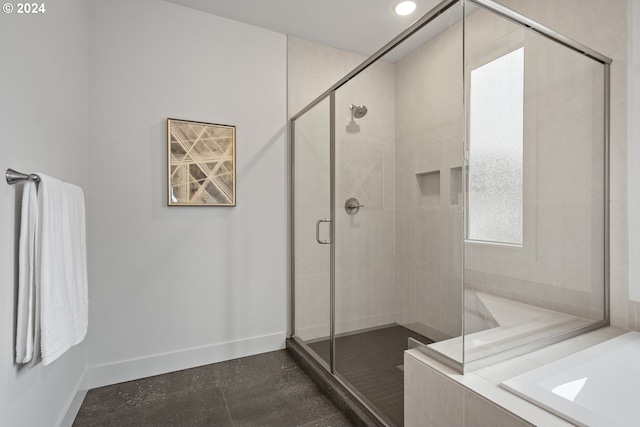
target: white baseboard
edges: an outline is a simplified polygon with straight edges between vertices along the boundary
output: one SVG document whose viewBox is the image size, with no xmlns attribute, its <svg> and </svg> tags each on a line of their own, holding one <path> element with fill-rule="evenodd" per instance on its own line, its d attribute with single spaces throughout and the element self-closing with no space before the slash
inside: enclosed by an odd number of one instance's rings
<svg viewBox="0 0 640 427">
<path fill-rule="evenodd" d="M 73 424 L 88 391 L 88 370 L 86 370 L 76 385 L 75 390 L 67 405 L 64 414 L 57 424 L 58 427 L 72 427 Z"/>
<path fill-rule="evenodd" d="M 89 367 L 88 372 L 88 383 L 89 389 L 176 371 L 228 360 L 277 350 L 285 348 L 286 332 L 281 332 L 234 341 L 221 343 L 169 353 L 155 355 L 113 363 Z"/>
</svg>

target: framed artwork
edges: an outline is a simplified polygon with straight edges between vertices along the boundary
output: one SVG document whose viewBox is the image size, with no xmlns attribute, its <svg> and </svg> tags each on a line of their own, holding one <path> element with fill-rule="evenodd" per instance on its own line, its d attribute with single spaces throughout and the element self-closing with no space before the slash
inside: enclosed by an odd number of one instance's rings
<svg viewBox="0 0 640 427">
<path fill-rule="evenodd" d="M 208 123 L 174 119 L 168 118 L 167 123 L 168 147 L 168 206 L 236 206 L 236 191 L 235 142 L 235 126 Z"/>
</svg>

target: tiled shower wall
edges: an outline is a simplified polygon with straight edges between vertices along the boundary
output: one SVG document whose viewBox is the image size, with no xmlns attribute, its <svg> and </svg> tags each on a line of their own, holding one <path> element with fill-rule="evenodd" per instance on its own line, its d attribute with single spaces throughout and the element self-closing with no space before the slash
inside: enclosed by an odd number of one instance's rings
<svg viewBox="0 0 640 427">
<path fill-rule="evenodd" d="M 460 31 L 456 25 L 394 65 L 386 64 L 377 77 L 366 78 L 371 85 L 349 94 L 338 92 L 338 169 L 337 204 L 349 195 L 362 194 L 364 207 L 356 217 L 338 217 L 338 232 L 351 225 L 350 244 L 338 247 L 338 279 L 339 305 L 337 317 L 344 325 L 340 331 L 382 324 L 391 318 L 437 339 L 460 334 L 462 228 L 459 171 L 461 164 L 461 99 L 458 70 L 462 61 Z M 467 286 L 476 290 L 588 318 L 599 318 L 602 294 L 595 291 L 603 272 L 597 269 L 580 269 L 590 255 L 597 261 L 602 255 L 584 248 L 600 247 L 597 235 L 576 235 L 601 219 L 591 216 L 588 199 L 597 200 L 599 194 L 585 194 L 580 203 L 535 208 L 527 205 L 524 216 L 538 218 L 537 224 L 525 221 L 525 239 L 535 237 L 539 244 L 535 252 L 500 248 L 467 248 Z M 611 324 L 625 328 L 640 329 L 640 305 L 628 300 L 626 145 L 626 2 L 622 0 L 556 1 L 503 0 L 502 3 L 612 58 L 611 94 Z M 289 110 L 290 116 L 360 63 L 363 57 L 290 37 L 289 44 Z M 525 109 L 529 115 L 525 131 L 525 157 L 572 164 L 572 154 L 591 155 L 592 143 L 585 140 L 597 134 L 598 128 L 572 139 L 571 128 L 562 128 L 562 108 L 549 107 L 530 92 Z M 475 32 L 479 64 L 483 53 L 507 52 L 525 42 L 531 52 L 539 48 L 521 29 L 485 14 L 474 19 L 490 19 Z M 311 323 L 327 324 L 328 318 L 328 263 L 325 271 L 298 269 L 296 278 L 299 288 L 308 280 L 315 300 L 308 303 L 322 310 L 309 318 Z M 549 192 L 556 179 L 585 179 L 585 175 L 545 176 L 543 169 L 525 164 L 525 193 Z M 544 138 L 544 115 L 556 118 L 553 131 L 569 136 L 571 151 L 559 153 L 550 138 Z M 543 95 L 559 101 L 566 97 L 583 106 L 594 101 L 580 96 L 591 93 L 570 82 L 569 86 Z M 350 103 L 368 105 L 370 113 L 359 121 L 360 134 L 347 133 Z M 394 101 L 359 98 L 363 93 L 372 96 L 392 77 L 395 68 L 395 115 L 390 108 Z M 377 126 L 380 112 L 387 111 L 395 120 L 395 125 L 384 119 L 385 137 L 368 139 L 369 126 Z M 584 74 L 579 82 L 599 85 L 598 78 Z M 395 277 L 386 277 L 382 266 L 395 266 Z M 314 219 L 325 215 L 312 210 L 308 217 Z M 382 177 L 367 172 L 382 167 Z M 584 114 L 600 114 L 597 110 L 583 110 Z M 395 153 L 392 133 L 387 124 L 395 129 Z M 580 245 L 564 244 L 578 238 Z M 527 68 L 528 79 L 537 71 Z M 557 266 L 565 258 L 567 269 Z M 379 317 L 373 307 L 383 308 Z M 351 166 L 352 159 L 365 159 Z M 315 241 L 311 231 L 306 240 Z M 388 164 L 395 155 L 395 165 Z"/>
<path fill-rule="evenodd" d="M 395 266 L 396 262 L 395 245 L 395 110 L 395 64 L 385 61 L 378 61 L 350 81 L 336 92 L 336 240 L 336 333 L 346 332 L 393 323 L 396 317 Z M 344 208 L 345 201 L 354 196 L 363 206 L 356 215 L 348 215 Z M 352 121 L 349 104 L 364 105 L 369 109 L 366 116 Z"/>
<path fill-rule="evenodd" d="M 472 69 L 525 45 L 524 218 L 524 246 L 518 248 L 496 245 L 465 244 L 465 288 L 492 294 L 513 300 L 590 319 L 603 319 L 603 280 L 602 191 L 602 88 L 603 68 L 482 9 L 467 16 L 467 68 Z M 415 310 L 407 312 L 405 320 L 419 331 L 438 339 L 438 333 L 454 336 L 461 332 L 460 278 L 462 269 L 461 252 L 462 228 L 459 169 L 462 163 L 461 94 L 458 88 L 461 71 L 461 29 L 454 26 L 396 64 L 397 82 L 397 285 L 405 301 L 413 300 Z M 620 177 L 612 176 L 612 195 L 619 194 Z M 621 247 L 614 233 L 612 255 Z M 429 192 L 432 204 L 421 202 Z M 613 259 L 614 273 L 622 269 L 614 267 L 622 261 Z"/>
<path fill-rule="evenodd" d="M 470 70 L 519 47 L 524 46 L 525 79 L 524 116 L 524 177 L 523 246 L 518 248 L 471 244 L 466 245 L 466 284 L 468 288 L 505 297 L 509 299 L 593 320 L 603 319 L 604 297 L 604 235 L 604 145 L 603 136 L 604 67 L 579 54 L 513 24 L 484 10 L 477 10 L 467 21 L 467 57 Z"/>
<path fill-rule="evenodd" d="M 486 61 L 523 45 L 525 54 L 524 143 L 524 240 L 521 248 L 498 247 L 489 245 L 466 245 L 467 284 L 470 288 L 498 295 L 517 301 L 593 320 L 603 319 L 604 313 L 604 235 L 604 143 L 603 139 L 604 67 L 585 57 L 483 10 L 479 10 L 468 19 L 468 39 L 467 48 L 470 70 Z"/>
<path fill-rule="evenodd" d="M 613 59 L 611 70 L 611 129 L 610 133 L 611 151 L 611 191 L 610 195 L 611 211 L 611 242 L 610 303 L 612 325 L 624 328 L 640 330 L 640 322 L 636 322 L 639 304 L 629 300 L 628 251 L 627 144 L 627 0 L 617 0 L 559 1 L 549 0 L 530 1 L 520 0 L 501 0 L 504 4 L 531 18 L 572 38 Z"/>
<path fill-rule="evenodd" d="M 343 333 L 393 323 L 396 317 L 395 268 L 395 66 L 391 63 L 381 60 L 336 91 L 336 333 Z M 296 156 L 295 218 L 297 229 L 295 238 L 296 252 L 295 272 L 296 294 L 296 333 L 303 339 L 327 337 L 329 316 L 329 247 L 315 242 L 315 220 L 329 217 L 329 105 L 327 100 L 299 119 L 296 125 L 296 140 L 300 146 Z M 289 36 L 289 117 L 295 114 L 363 61 L 366 57 Z M 354 196 L 363 206 L 356 215 L 348 215 L 344 209 L 344 202 Z M 368 112 L 364 118 L 352 120 L 349 104 L 366 105 Z M 323 225 L 321 238 L 328 238 L 328 227 Z"/>
<path fill-rule="evenodd" d="M 603 297 L 599 289 L 603 272 L 596 268 L 601 255 L 598 233 L 598 209 L 590 208 L 588 203 L 597 201 L 601 194 L 582 190 L 590 184 L 592 189 L 598 185 L 596 167 L 600 162 L 596 152 L 598 136 L 599 97 L 589 98 L 590 92 L 598 93 L 601 81 L 598 73 L 590 74 L 588 68 L 578 75 L 567 75 L 562 65 L 568 61 L 585 61 L 579 55 L 569 56 L 559 48 L 527 35 L 525 47 L 529 44 L 541 62 L 552 58 L 556 66 L 550 73 L 534 75 L 537 93 L 529 94 L 531 113 L 536 115 L 537 129 L 525 130 L 525 137 L 535 131 L 537 166 L 535 180 L 538 194 L 544 194 L 546 207 L 560 208 L 559 221 L 546 221 L 547 227 L 538 226 L 538 239 L 555 245 L 542 245 L 545 249 L 536 254 L 535 263 L 512 257 L 510 284 L 502 289 L 513 299 L 592 319 L 600 318 Z M 610 186 L 611 270 L 609 275 L 611 288 L 611 321 L 614 326 L 634 328 L 628 301 L 627 196 L 626 83 L 627 40 L 626 0 L 557 1 L 551 0 L 528 1 L 522 0 L 502 0 L 503 4 L 613 59 L 611 70 L 611 114 L 610 149 L 611 159 Z M 587 165 L 593 160 L 593 175 L 585 174 L 586 168 L 577 168 L 576 164 Z M 553 187 L 569 189 L 572 193 L 553 191 Z M 562 163 L 572 165 L 563 172 L 560 167 Z M 544 256 L 555 258 L 540 263 Z M 575 116 L 568 116 L 569 110 L 579 113 Z M 543 165 L 552 165 L 550 173 L 545 169 Z M 548 276 L 545 281 L 535 277 Z M 580 125 L 571 127 L 570 122 Z M 525 279 L 527 274 L 534 279 Z"/>
<path fill-rule="evenodd" d="M 462 119 L 462 26 L 459 22 L 396 63 L 396 172 L 396 246 L 397 252 L 396 281 L 402 314 L 400 322 L 422 334 L 436 340 L 461 334 L 462 285 L 462 208 L 461 181 L 463 126 Z"/>
</svg>

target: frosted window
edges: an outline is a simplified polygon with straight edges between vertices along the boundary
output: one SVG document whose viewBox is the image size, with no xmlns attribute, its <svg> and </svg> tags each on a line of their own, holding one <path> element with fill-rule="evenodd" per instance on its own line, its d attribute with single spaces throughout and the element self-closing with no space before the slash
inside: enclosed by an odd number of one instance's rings
<svg viewBox="0 0 640 427">
<path fill-rule="evenodd" d="M 472 240 L 517 244 L 522 244 L 523 211 L 523 127 L 524 47 L 512 52 L 471 71 L 470 78 L 468 208 L 468 238 Z"/>
</svg>

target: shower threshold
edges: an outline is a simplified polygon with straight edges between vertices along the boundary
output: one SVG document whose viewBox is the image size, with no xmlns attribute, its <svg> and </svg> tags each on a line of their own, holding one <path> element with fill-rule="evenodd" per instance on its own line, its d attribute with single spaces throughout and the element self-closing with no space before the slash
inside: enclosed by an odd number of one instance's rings
<svg viewBox="0 0 640 427">
<path fill-rule="evenodd" d="M 351 387 L 346 391 L 351 393 L 359 400 L 366 403 L 364 409 L 370 409 L 385 422 L 373 424 L 364 421 L 363 425 L 386 425 L 400 427 L 404 426 L 404 388 L 403 353 L 408 347 L 408 337 L 430 345 L 432 340 L 400 325 L 392 324 L 381 327 L 348 333 L 336 336 L 335 368 L 338 378 Z M 320 339 L 312 342 L 307 342 L 306 346 L 318 355 L 328 365 L 330 352 L 329 339 Z M 288 341 L 287 348 L 291 347 Z"/>
</svg>

